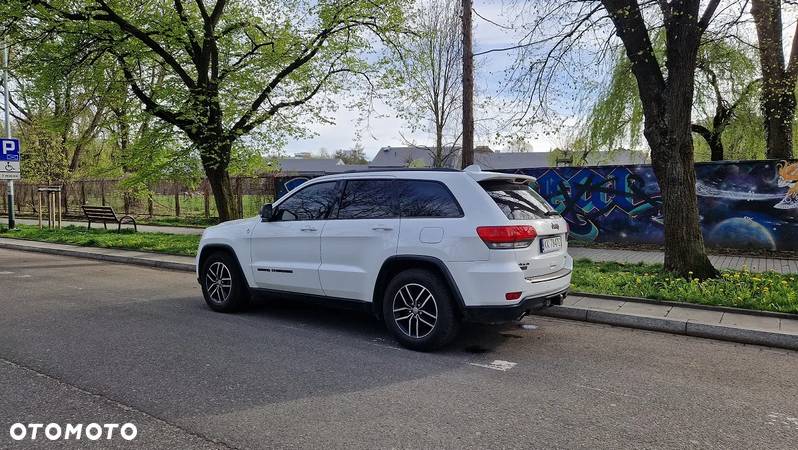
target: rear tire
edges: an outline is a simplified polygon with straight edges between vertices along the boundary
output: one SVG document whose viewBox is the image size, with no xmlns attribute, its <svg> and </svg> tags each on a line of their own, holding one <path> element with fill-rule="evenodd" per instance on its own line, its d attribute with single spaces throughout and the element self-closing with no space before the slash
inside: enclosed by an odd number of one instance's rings
<svg viewBox="0 0 798 450">
<path fill-rule="evenodd" d="M 211 254 L 204 262 L 200 274 L 200 282 L 204 298 L 209 307 L 214 311 L 227 313 L 241 310 L 249 302 L 249 293 L 246 280 L 240 270 L 236 258 L 229 253 L 218 251 Z"/>
<path fill-rule="evenodd" d="M 459 331 L 460 321 L 455 312 L 449 287 L 435 274 L 427 270 L 411 269 L 400 272 L 388 284 L 383 300 L 383 318 L 387 327 L 400 344 L 413 350 L 428 351 L 442 347 L 452 341 Z"/>
</svg>

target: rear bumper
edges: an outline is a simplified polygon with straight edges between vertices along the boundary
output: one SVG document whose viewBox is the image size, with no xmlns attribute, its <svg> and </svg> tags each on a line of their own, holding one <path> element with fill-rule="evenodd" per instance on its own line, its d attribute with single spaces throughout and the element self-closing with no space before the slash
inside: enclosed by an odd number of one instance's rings
<svg viewBox="0 0 798 450">
<path fill-rule="evenodd" d="M 517 320 L 530 313 L 553 305 L 561 305 L 564 299 L 567 295 L 567 289 L 541 297 L 528 297 L 515 304 L 510 305 L 492 306 L 470 306 L 464 308 L 464 320 L 469 322 L 484 323 L 496 323 L 509 322 Z"/>
</svg>

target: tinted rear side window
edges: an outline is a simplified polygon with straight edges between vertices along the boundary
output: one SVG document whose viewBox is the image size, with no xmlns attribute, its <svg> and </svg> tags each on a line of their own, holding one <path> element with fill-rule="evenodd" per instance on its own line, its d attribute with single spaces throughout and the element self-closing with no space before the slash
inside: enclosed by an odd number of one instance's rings
<svg viewBox="0 0 798 450">
<path fill-rule="evenodd" d="M 463 216 L 462 211 L 453 196 L 443 184 L 433 181 L 411 180 L 402 180 L 397 182 L 398 187 L 397 191 L 399 199 L 401 217 L 454 218 Z"/>
<path fill-rule="evenodd" d="M 349 180 L 346 184 L 337 215 L 337 219 L 367 219 L 396 217 L 393 185 L 393 180 Z"/>
<path fill-rule="evenodd" d="M 510 183 L 503 181 L 485 181 L 480 184 L 497 204 L 497 205 L 510 220 L 525 220 L 538 219 L 557 214 L 555 210 L 536 192 L 529 186 Z"/>
<path fill-rule="evenodd" d="M 336 182 L 324 182 L 301 188 L 298 192 L 292 195 L 278 206 L 274 220 L 283 221 L 312 220 L 324 219 L 332 206 L 337 199 L 339 190 L 338 191 Z"/>
</svg>

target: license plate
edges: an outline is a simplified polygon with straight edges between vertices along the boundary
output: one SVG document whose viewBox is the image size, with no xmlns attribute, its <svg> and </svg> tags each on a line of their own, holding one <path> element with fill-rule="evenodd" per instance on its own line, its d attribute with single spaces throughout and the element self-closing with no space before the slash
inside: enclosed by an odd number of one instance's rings
<svg viewBox="0 0 798 450">
<path fill-rule="evenodd" d="M 540 250 L 542 254 L 552 252 L 559 250 L 563 247 L 563 242 L 561 236 L 555 236 L 557 237 L 542 238 L 540 241 Z"/>
</svg>

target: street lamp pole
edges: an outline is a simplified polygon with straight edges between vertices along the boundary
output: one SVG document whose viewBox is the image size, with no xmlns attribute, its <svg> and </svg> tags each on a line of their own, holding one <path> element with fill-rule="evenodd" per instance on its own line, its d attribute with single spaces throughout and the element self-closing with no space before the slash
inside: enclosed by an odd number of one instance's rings
<svg viewBox="0 0 798 450">
<path fill-rule="evenodd" d="M 8 68 L 8 63 L 9 51 L 6 37 L 4 36 L 2 41 L 3 53 L 3 70 L 4 98 L 4 106 L 5 134 L 7 138 L 11 138 L 10 114 L 9 99 Z M 9 229 L 15 229 L 14 194 L 14 180 L 8 180 L 8 198 L 7 202 L 8 212 L 8 223 Z"/>
</svg>

